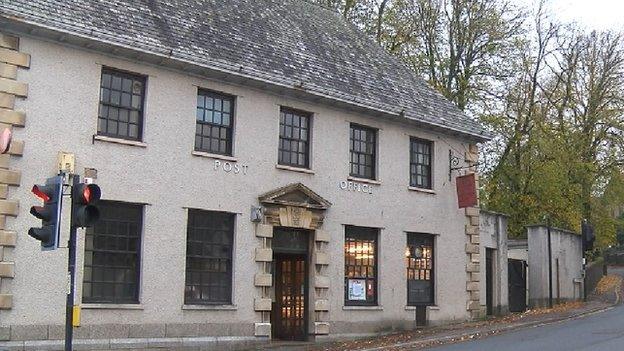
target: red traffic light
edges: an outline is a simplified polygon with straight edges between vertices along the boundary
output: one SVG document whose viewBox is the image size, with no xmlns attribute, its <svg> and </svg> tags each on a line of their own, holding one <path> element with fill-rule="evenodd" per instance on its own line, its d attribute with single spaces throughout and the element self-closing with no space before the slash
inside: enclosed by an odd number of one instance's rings
<svg viewBox="0 0 624 351">
<path fill-rule="evenodd" d="M 99 211 L 96 204 L 101 196 L 101 191 L 99 186 L 95 184 L 90 184 L 80 183 L 74 185 L 72 189 L 72 226 L 81 227 L 87 227 L 91 226 L 99 220 Z"/>
<path fill-rule="evenodd" d="M 91 200 L 91 189 L 89 187 L 85 187 L 83 190 L 83 194 L 82 195 L 86 203 L 89 203 Z"/>
<path fill-rule="evenodd" d="M 74 186 L 78 188 L 73 192 L 74 196 L 74 202 L 81 204 L 92 204 L 96 202 L 100 199 L 101 195 L 101 191 L 98 185 L 94 184 L 86 184 L 82 183 Z"/>
<path fill-rule="evenodd" d="M 46 202 L 50 200 L 49 190 L 50 191 L 51 190 L 49 186 L 46 186 L 34 185 L 31 191 L 34 194 L 43 201 Z"/>
<path fill-rule="evenodd" d="M 43 200 L 43 206 L 32 206 L 30 212 L 33 216 L 41 221 L 41 228 L 34 227 L 29 229 L 28 234 L 41 242 L 42 250 L 53 250 L 58 248 L 58 244 L 60 232 L 61 211 L 63 191 L 63 176 L 56 176 L 46 179 L 45 185 L 34 185 L 31 190 L 39 199 Z"/>
</svg>

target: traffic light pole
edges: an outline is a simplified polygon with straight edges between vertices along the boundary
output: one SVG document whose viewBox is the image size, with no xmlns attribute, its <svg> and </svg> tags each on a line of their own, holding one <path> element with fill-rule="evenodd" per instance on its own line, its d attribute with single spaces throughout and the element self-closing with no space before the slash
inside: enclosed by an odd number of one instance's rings
<svg viewBox="0 0 624 351">
<path fill-rule="evenodd" d="M 73 224 L 74 222 L 72 218 L 70 220 L 70 229 L 68 245 L 68 287 L 66 305 L 65 339 L 65 351 L 72 351 L 73 331 L 73 315 L 75 283 L 75 272 L 77 228 Z M 72 192 L 75 186 L 79 183 L 79 175 L 73 175 L 72 178 Z M 72 212 L 71 217 L 73 216 L 73 210 Z"/>
</svg>

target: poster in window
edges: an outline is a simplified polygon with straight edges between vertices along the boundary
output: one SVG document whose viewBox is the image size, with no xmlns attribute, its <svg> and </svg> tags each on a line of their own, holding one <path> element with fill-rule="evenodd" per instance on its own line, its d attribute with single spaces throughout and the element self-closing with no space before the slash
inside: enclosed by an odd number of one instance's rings
<svg viewBox="0 0 624 351">
<path fill-rule="evenodd" d="M 366 292 L 365 294 L 366 281 L 363 279 L 349 279 L 348 284 L 349 300 L 356 301 L 362 301 L 366 300 Z"/>
</svg>

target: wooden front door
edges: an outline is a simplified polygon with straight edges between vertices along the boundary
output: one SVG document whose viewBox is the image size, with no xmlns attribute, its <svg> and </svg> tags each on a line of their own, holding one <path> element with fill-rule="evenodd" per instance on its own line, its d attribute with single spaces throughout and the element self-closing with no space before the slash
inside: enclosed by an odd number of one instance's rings
<svg viewBox="0 0 624 351">
<path fill-rule="evenodd" d="M 288 254 L 284 255 L 276 255 L 275 260 L 276 276 L 275 283 L 275 303 L 272 316 L 273 317 L 272 326 L 274 338 L 284 340 L 296 340 L 300 341 L 306 339 L 307 321 L 307 283 L 308 279 L 307 268 L 306 255 L 297 255 Z"/>
</svg>

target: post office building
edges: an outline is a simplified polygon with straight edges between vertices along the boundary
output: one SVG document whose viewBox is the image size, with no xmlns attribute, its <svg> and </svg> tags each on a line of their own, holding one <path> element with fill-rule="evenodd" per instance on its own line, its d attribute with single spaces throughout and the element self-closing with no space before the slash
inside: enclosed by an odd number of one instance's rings
<svg viewBox="0 0 624 351">
<path fill-rule="evenodd" d="M 161 1 L 16 0 L 0 3 L 0 124 L 11 129 L 13 138 L 7 154 L 0 157 L 0 348 L 53 348 L 62 345 L 67 287 L 67 220 L 63 220 L 61 248 L 44 252 L 27 231 L 41 223 L 28 212 L 31 206 L 40 204 L 30 188 L 61 171 L 89 179 L 101 187 L 100 219 L 94 226 L 78 231 L 76 305 L 80 307 L 80 326 L 75 329 L 75 344 L 94 349 L 126 347 L 134 348 L 217 347 L 234 343 L 262 343 L 272 340 L 317 340 L 379 333 L 412 328 L 418 323 L 437 324 L 474 318 L 483 313 L 479 291 L 479 207 L 458 208 L 456 178 L 475 169 L 479 143 L 488 139 L 487 132 L 414 74 L 410 69 L 332 11 L 301 0 Z"/>
</svg>

